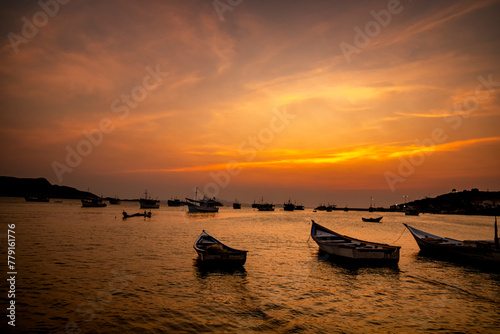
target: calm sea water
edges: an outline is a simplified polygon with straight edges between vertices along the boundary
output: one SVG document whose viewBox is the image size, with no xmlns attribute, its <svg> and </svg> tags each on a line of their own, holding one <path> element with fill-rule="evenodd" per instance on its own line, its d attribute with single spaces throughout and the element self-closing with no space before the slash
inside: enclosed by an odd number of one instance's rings
<svg viewBox="0 0 500 334">
<path fill-rule="evenodd" d="M 402 222 L 435 234 L 460 239 L 493 239 L 493 217 L 424 215 L 413 217 L 397 213 L 385 213 L 381 224 L 365 223 L 360 220 L 367 212 L 314 212 L 310 209 L 292 212 L 259 212 L 249 208 L 240 210 L 224 207 L 216 214 L 187 214 L 184 208 L 168 208 L 165 203 L 150 219 L 139 218 L 121 219 L 121 211 L 140 212 L 138 202 L 100 208 L 82 208 L 77 200 L 65 200 L 61 203 L 27 203 L 21 198 L 0 198 L 2 292 L 0 301 L 3 312 L 1 328 L 20 333 L 356 333 L 366 332 L 403 333 L 437 332 L 446 333 L 487 333 L 500 332 L 500 273 L 418 256 L 418 247 Z M 347 268 L 325 259 L 309 235 L 311 219 L 338 232 L 363 239 L 402 246 L 399 266 L 392 268 Z M 195 252 L 191 245 L 203 229 L 232 247 L 249 250 L 245 269 L 230 271 L 203 271 L 194 265 Z M 7 326 L 6 245 L 7 223 L 16 225 L 16 328 Z"/>
</svg>

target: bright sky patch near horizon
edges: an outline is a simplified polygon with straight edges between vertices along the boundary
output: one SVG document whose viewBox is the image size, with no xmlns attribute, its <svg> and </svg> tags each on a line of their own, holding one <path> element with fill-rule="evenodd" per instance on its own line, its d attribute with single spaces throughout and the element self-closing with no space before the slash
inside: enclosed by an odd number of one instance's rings
<svg viewBox="0 0 500 334">
<path fill-rule="evenodd" d="M 415 199 L 463 189 L 500 190 L 500 61 L 500 30 L 498 24 L 500 1 L 249 1 L 116 1 L 44 0 L 30 3 L 2 3 L 0 27 L 3 39 L 0 51 L 1 153 L 0 175 L 47 178 L 50 182 L 92 191 L 105 196 L 139 197 L 147 187 L 149 193 L 163 199 L 188 196 L 195 187 L 221 198 L 251 202 L 262 197 L 279 204 L 290 199 L 309 205 L 329 202 L 342 206 L 367 206 L 373 196 L 376 206 L 403 202 L 403 195 Z"/>
</svg>

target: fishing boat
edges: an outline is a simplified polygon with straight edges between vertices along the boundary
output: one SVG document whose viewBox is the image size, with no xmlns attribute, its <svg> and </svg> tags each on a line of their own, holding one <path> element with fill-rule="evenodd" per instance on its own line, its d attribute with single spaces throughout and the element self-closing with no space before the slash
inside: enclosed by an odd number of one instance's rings
<svg viewBox="0 0 500 334">
<path fill-rule="evenodd" d="M 295 210 L 304 210 L 304 205 L 295 205 Z"/>
<path fill-rule="evenodd" d="M 101 198 L 83 198 L 82 200 L 81 198 L 82 207 L 106 207 L 107 205 L 105 204 Z"/>
<path fill-rule="evenodd" d="M 155 200 L 149 197 L 148 198 L 147 189 L 145 192 L 145 196 L 144 198 L 140 198 L 140 208 L 143 209 L 155 209 L 159 208 L 160 202 L 159 200 Z"/>
<path fill-rule="evenodd" d="M 122 212 L 123 216 L 123 220 L 124 219 L 132 217 L 145 217 L 150 218 L 152 214 L 150 210 L 149 212 L 144 211 L 144 213 L 141 213 L 127 214 L 128 213 L 124 211 Z"/>
<path fill-rule="evenodd" d="M 171 207 L 178 207 L 186 205 L 186 203 L 176 198 L 177 199 L 171 199 L 167 201 L 167 205 Z"/>
<path fill-rule="evenodd" d="M 197 200 L 197 196 L 198 190 L 196 187 L 196 190 L 195 199 L 186 198 L 186 202 L 188 206 L 188 213 L 215 213 L 219 211 L 219 208 L 216 206 L 220 203 L 214 199 L 216 198 L 209 198 L 205 195 L 202 200 Z"/>
<path fill-rule="evenodd" d="M 257 208 L 259 212 L 260 211 L 274 211 L 275 209 L 275 205 L 267 202 L 264 202 L 263 197 L 262 198 L 260 203 L 255 203 L 255 200 L 254 203 L 252 206 L 252 208 Z"/>
<path fill-rule="evenodd" d="M 196 240 L 193 246 L 198 255 L 199 264 L 207 265 L 228 266 L 241 266 L 245 264 L 247 255 L 247 251 L 234 249 L 225 245 L 213 237 L 203 230 L 203 231 Z"/>
<path fill-rule="evenodd" d="M 258 211 L 274 211 L 275 209 L 275 205 L 270 203 L 261 203 L 260 205 L 259 203 L 257 207 Z"/>
<path fill-rule="evenodd" d="M 26 196 L 24 197 L 26 202 L 48 202 L 50 201 L 49 197 L 45 196 Z"/>
<path fill-rule="evenodd" d="M 241 209 L 241 203 L 239 203 L 236 199 L 235 202 L 233 204 L 233 209 Z"/>
<path fill-rule="evenodd" d="M 495 217 L 495 234 L 494 241 L 460 240 L 434 235 L 404 224 L 412 234 L 418 245 L 422 253 L 434 256 L 450 258 L 450 259 L 466 261 L 485 264 L 500 264 L 500 248 L 498 238 L 497 222 Z"/>
<path fill-rule="evenodd" d="M 382 217 L 374 218 L 366 218 L 362 217 L 362 221 L 365 222 L 380 222 L 383 217 L 381 216 Z"/>
<path fill-rule="evenodd" d="M 291 204 L 290 198 L 288 202 L 283 204 L 283 210 L 286 211 L 294 211 L 295 207 L 295 206 L 292 202 Z"/>
<path fill-rule="evenodd" d="M 333 256 L 338 259 L 347 261 L 351 264 L 384 265 L 390 265 L 397 264 L 399 260 L 400 246 L 395 246 L 367 241 L 360 240 L 337 233 L 326 228 L 316 223 L 312 219 L 311 236 L 318 245 L 321 250 Z"/>
</svg>

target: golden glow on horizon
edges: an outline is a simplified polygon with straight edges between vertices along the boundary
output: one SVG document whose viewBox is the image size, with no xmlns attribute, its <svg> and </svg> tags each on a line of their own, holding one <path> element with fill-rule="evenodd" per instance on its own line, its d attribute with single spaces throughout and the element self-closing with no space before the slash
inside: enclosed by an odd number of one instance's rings
<svg viewBox="0 0 500 334">
<path fill-rule="evenodd" d="M 161 174 L 167 184 L 201 171 L 199 180 L 210 180 L 207 172 L 227 169 L 228 161 L 237 160 L 235 167 L 254 172 L 251 176 L 271 185 L 285 175 L 280 170 L 297 175 L 316 173 L 333 184 L 348 184 L 347 179 L 362 180 L 367 188 L 375 186 L 373 174 L 396 169 L 399 159 L 419 154 L 431 157 L 412 177 L 418 178 L 420 172 L 430 180 L 442 177 L 443 158 L 460 160 L 447 175 L 465 175 L 479 179 L 496 171 L 494 183 L 499 179 L 500 68 L 497 57 L 500 47 L 498 32 L 490 29 L 496 21 L 491 16 L 500 6 L 498 2 L 486 0 L 477 2 L 459 1 L 452 4 L 437 4 L 431 10 L 421 2 L 403 3 L 404 10 L 347 61 L 338 45 L 343 42 L 354 44 L 354 26 L 364 27 L 372 10 L 381 10 L 387 3 L 338 5 L 334 2 L 322 2 L 302 9 L 309 15 L 299 15 L 282 3 L 243 3 L 222 22 L 210 4 L 194 7 L 190 3 L 166 2 L 144 5 L 125 2 L 119 16 L 102 3 L 83 12 L 79 6 L 68 5 L 28 43 L 20 45 L 17 55 L 7 43 L 1 49 L 0 71 L 4 79 L 0 94 L 5 103 L 0 126 L 6 160 L 5 174 L 18 170 L 27 175 L 43 175 L 57 183 L 51 164 L 55 161 L 66 165 L 68 147 L 75 151 L 88 139 L 82 132 L 96 130 L 103 119 L 109 119 L 115 128 L 82 155 L 80 163 L 64 174 L 64 178 L 79 180 L 85 175 L 102 175 Z M 139 94 L 148 66 L 170 73 L 143 96 Z M 415 143 L 425 141 L 440 127 L 446 140 L 423 147 Z M 8 4 L 16 17 L 26 16 L 25 7 Z M 77 38 L 68 41 L 64 31 L 81 31 Z M 114 110 L 111 102 L 117 99 L 125 113 Z M 21 27 L 8 20 L 9 30 L 20 32 Z M 289 119 L 276 119 L 276 112 L 292 115 Z M 310 181 L 297 178 L 294 183 L 299 187 Z M 252 157 L 246 150 L 256 150 Z M 343 170 L 342 176 L 331 172 Z"/>
<path fill-rule="evenodd" d="M 318 155 L 317 153 L 310 152 L 306 153 L 295 150 L 291 150 L 287 153 L 298 156 L 294 158 L 276 158 L 272 160 L 259 161 L 239 162 L 233 160 L 230 162 L 210 165 L 185 167 L 170 169 L 158 169 L 126 170 L 121 173 L 143 173 L 188 172 L 226 170 L 229 167 L 233 169 L 240 168 L 244 169 L 251 168 L 268 168 L 272 169 L 281 168 L 302 168 L 305 164 L 308 168 L 312 165 L 322 164 L 329 165 L 358 160 L 360 164 L 366 164 L 368 160 L 379 160 L 384 161 L 391 160 L 398 157 L 405 157 L 421 153 L 427 156 L 436 152 L 453 151 L 468 146 L 489 142 L 496 142 L 500 141 L 500 137 L 492 137 L 488 138 L 474 139 L 447 143 L 425 147 L 414 144 L 403 146 L 371 146 L 363 148 L 355 148 L 348 151 Z"/>
</svg>

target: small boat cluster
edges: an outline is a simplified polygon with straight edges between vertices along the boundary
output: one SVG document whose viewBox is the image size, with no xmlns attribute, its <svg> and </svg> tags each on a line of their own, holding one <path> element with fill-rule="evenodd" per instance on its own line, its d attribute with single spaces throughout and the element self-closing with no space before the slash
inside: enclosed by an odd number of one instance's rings
<svg viewBox="0 0 500 334">
<path fill-rule="evenodd" d="M 401 246 L 391 245 L 357 239 L 333 231 L 319 224 L 312 220 L 310 236 L 317 244 L 321 251 L 331 256 L 332 260 L 337 260 L 350 265 L 390 266 L 395 265 L 399 262 Z M 414 237 L 422 253 L 438 257 L 446 257 L 454 260 L 465 261 L 497 266 L 500 264 L 500 249 L 497 228 L 497 222 L 495 217 L 495 237 L 494 242 L 486 241 L 462 241 L 438 236 L 425 232 L 404 224 Z M 203 230 L 196 240 L 193 246 L 198 255 L 198 262 L 204 265 L 227 266 L 241 266 L 245 264 L 248 251 L 235 249 L 225 245 Z"/>
</svg>

